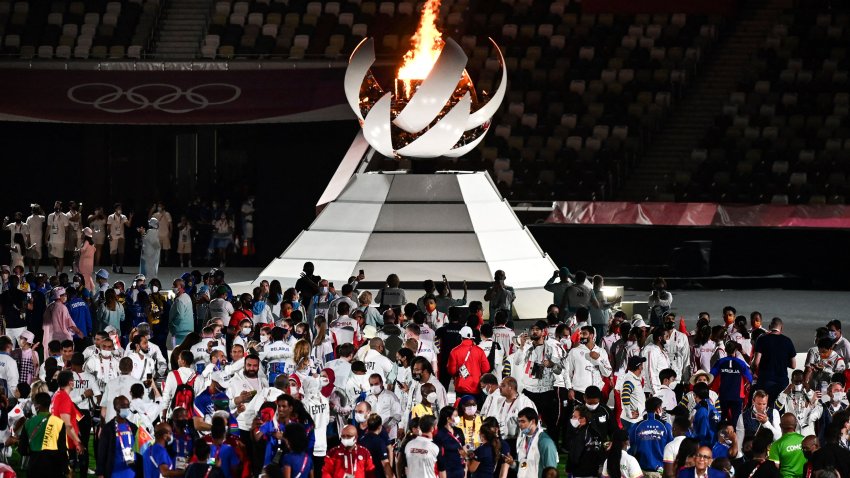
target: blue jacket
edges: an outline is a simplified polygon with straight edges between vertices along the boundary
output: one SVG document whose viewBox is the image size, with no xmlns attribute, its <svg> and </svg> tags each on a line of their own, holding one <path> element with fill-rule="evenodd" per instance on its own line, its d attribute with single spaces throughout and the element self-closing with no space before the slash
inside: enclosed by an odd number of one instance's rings
<svg viewBox="0 0 850 478">
<path fill-rule="evenodd" d="M 659 420 L 654 413 L 648 413 L 646 418 L 629 429 L 629 441 L 631 445 L 629 453 L 635 457 L 640 465 L 642 470 L 663 472 L 663 454 L 664 448 L 673 438 L 670 424 Z"/>
<path fill-rule="evenodd" d="M 83 298 L 75 297 L 66 304 L 70 315 L 76 327 L 80 329 L 84 337 L 89 336 L 93 334 L 92 319 L 92 314 L 87 304 Z"/>
<path fill-rule="evenodd" d="M 705 400 L 696 406 L 693 421 L 694 438 L 698 439 L 701 446 L 713 446 L 715 441 L 715 434 L 719 418 L 719 414 L 715 407 Z"/>
<path fill-rule="evenodd" d="M 677 478 L 695 478 L 695 467 L 688 467 L 683 469 L 678 473 Z M 722 471 L 712 468 L 707 468 L 707 478 L 727 478 L 727 474 Z"/>
<path fill-rule="evenodd" d="M 710 372 L 719 381 L 718 398 L 722 401 L 742 401 L 746 394 L 745 383 L 752 383 L 753 379 L 750 368 L 745 362 L 736 357 L 725 357 L 718 360 L 712 368 Z"/>
</svg>

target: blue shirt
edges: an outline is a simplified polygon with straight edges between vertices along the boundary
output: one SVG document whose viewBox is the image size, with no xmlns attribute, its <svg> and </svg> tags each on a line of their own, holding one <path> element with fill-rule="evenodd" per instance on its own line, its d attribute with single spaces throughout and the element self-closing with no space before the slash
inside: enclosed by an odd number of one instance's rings
<svg viewBox="0 0 850 478">
<path fill-rule="evenodd" d="M 66 304 L 70 315 L 76 327 L 80 329 L 84 336 L 89 336 L 92 332 L 92 318 L 90 309 L 84 299 L 79 297 L 75 297 Z"/>
<path fill-rule="evenodd" d="M 631 427 L 629 431 L 629 441 L 631 445 L 630 453 L 635 457 L 643 470 L 657 472 L 663 471 L 663 455 L 664 447 L 673 439 L 671 425 L 658 419 L 654 413 L 648 413 L 647 418 Z"/>
<path fill-rule="evenodd" d="M 116 440 L 114 464 L 111 476 L 119 478 L 135 478 L 135 472 L 132 466 L 128 466 L 124 460 L 123 449 L 128 448 L 132 450 L 135 439 L 128 423 L 116 423 Z M 134 455 L 135 460 L 139 459 L 138 455 Z"/>
<path fill-rule="evenodd" d="M 474 459 L 480 463 L 475 472 L 470 473 L 471 478 L 491 478 L 497 476 L 496 470 L 500 457 L 494 455 L 493 445 L 486 443 L 479 446 L 474 452 Z M 506 440 L 501 440 L 501 454 L 506 455 L 510 454 L 510 449 Z"/>
<path fill-rule="evenodd" d="M 453 433 L 451 433 L 443 427 L 440 427 L 433 440 L 436 445 L 440 448 L 440 454 L 437 459 L 438 471 L 445 471 L 449 478 L 455 477 L 462 478 L 465 474 L 465 469 L 463 461 L 460 456 L 459 451 L 464 440 L 464 434 L 458 429 L 453 427 Z"/>
<path fill-rule="evenodd" d="M 745 384 L 752 382 L 753 378 L 749 366 L 739 358 L 735 357 L 725 357 L 718 360 L 712 368 L 710 372 L 713 376 L 719 379 L 718 399 L 722 401 L 742 401 L 746 394 Z"/>
<path fill-rule="evenodd" d="M 215 406 L 215 401 L 229 401 L 228 396 L 223 391 L 218 391 L 215 395 L 211 395 L 208 388 L 196 396 L 194 403 L 194 411 L 196 415 L 202 417 L 211 416 L 216 411 Z"/>
<path fill-rule="evenodd" d="M 290 475 L 291 478 L 309 478 L 310 472 L 313 466 L 311 457 L 306 453 L 302 453 L 298 454 L 294 453 L 288 453 L 282 457 L 282 466 L 289 466 L 291 470 Z"/>
<path fill-rule="evenodd" d="M 276 428 L 274 421 L 269 421 L 260 426 L 259 430 L 267 440 L 267 444 L 264 459 L 264 466 L 270 464 L 278 446 L 278 441 L 274 436 L 275 432 L 279 430 L 282 432 L 285 430 L 285 424 L 279 422 Z"/>
<path fill-rule="evenodd" d="M 729 446 L 723 443 L 718 442 L 712 447 L 712 451 L 713 459 L 729 458 Z M 735 457 L 730 457 L 733 458 Z"/>
<path fill-rule="evenodd" d="M 168 466 L 169 469 L 173 469 L 173 463 L 165 447 L 156 443 L 155 443 L 147 449 L 143 456 L 144 474 L 144 478 L 161 478 L 160 466 L 164 464 Z"/>
<path fill-rule="evenodd" d="M 368 432 L 359 439 L 359 444 L 365 448 L 370 452 L 375 467 L 374 474 L 374 478 L 385 478 L 385 473 L 381 462 L 388 459 L 388 453 L 387 448 L 389 444 L 388 436 L 382 428 L 380 434 L 377 434 Z"/>
<path fill-rule="evenodd" d="M 228 444 L 217 445 L 210 443 L 210 458 L 219 460 L 221 470 L 226 478 L 232 478 L 232 470 L 240 464 L 240 461 L 234 449 Z"/>
<path fill-rule="evenodd" d="M 701 446 L 713 446 L 715 439 L 715 432 L 719 418 L 719 414 L 714 406 L 707 401 L 696 404 L 693 422 L 694 438 L 698 440 Z"/>
</svg>

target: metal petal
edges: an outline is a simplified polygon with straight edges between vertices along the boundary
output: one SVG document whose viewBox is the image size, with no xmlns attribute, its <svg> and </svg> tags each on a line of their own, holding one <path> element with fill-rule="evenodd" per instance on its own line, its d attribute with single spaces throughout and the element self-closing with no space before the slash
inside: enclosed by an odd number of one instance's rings
<svg viewBox="0 0 850 478">
<path fill-rule="evenodd" d="M 466 126 L 467 130 L 480 126 L 490 119 L 496 112 L 500 106 L 506 93 L 507 81 L 507 72 L 504 57 L 499 47 L 491 37 L 490 40 L 498 54 L 502 72 L 501 80 L 498 88 L 487 103 L 471 114 Z"/>
<path fill-rule="evenodd" d="M 442 155 L 455 145 L 465 131 L 464 126 L 468 118 L 471 105 L 471 96 L 468 91 L 461 99 L 443 118 L 427 131 L 412 142 L 398 151 L 399 155 L 407 157 L 437 157 Z"/>
<path fill-rule="evenodd" d="M 489 126 L 488 128 L 481 132 L 479 136 L 465 145 L 452 149 L 447 153 L 442 156 L 451 157 L 458 157 L 462 156 L 472 150 L 480 144 L 489 130 Z"/>
<path fill-rule="evenodd" d="M 445 41 L 445 45 L 437 61 L 425 80 L 424 80 L 408 103 L 394 121 L 395 125 L 410 133 L 416 133 L 428 126 L 437 116 L 449 100 L 452 94 L 456 88 L 467 63 L 467 57 L 461 48 L 456 42 L 449 38 Z"/>
<path fill-rule="evenodd" d="M 344 86 L 345 94 L 350 106 L 360 120 L 363 120 L 359 103 L 361 86 L 371 66 L 375 61 L 374 39 L 370 37 L 362 40 L 354 50 L 351 55 L 344 79 Z"/>
<path fill-rule="evenodd" d="M 373 148 L 385 156 L 390 157 L 394 156 L 391 134 L 391 130 L 390 113 L 391 109 L 392 93 L 388 92 L 375 103 L 368 113 L 363 123 L 363 133 L 365 138 Z"/>
</svg>

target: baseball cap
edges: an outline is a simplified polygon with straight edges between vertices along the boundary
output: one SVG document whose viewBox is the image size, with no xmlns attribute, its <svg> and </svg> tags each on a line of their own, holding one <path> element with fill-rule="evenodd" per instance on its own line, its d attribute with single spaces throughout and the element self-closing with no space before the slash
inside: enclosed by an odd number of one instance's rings
<svg viewBox="0 0 850 478">
<path fill-rule="evenodd" d="M 53 288 L 52 295 L 53 299 L 59 299 L 61 296 L 66 294 L 65 288 L 63 287 L 58 287 L 54 289 Z"/>
<path fill-rule="evenodd" d="M 96 277 L 106 279 L 110 278 L 109 277 L 109 275 L 108 271 L 102 268 L 98 270 L 96 274 Z"/>
<path fill-rule="evenodd" d="M 34 340 L 34 334 L 28 330 L 24 330 L 24 331 L 20 333 L 19 337 L 26 339 L 30 344 L 32 344 Z"/>
<path fill-rule="evenodd" d="M 146 278 L 144 274 L 138 273 L 134 278 L 134 280 L 139 281 L 139 280 L 144 281 L 146 280 Z"/>
<path fill-rule="evenodd" d="M 462 338 L 466 339 L 470 339 L 474 336 L 473 332 L 471 328 L 467 326 L 465 326 L 460 329 L 459 333 Z"/>
<path fill-rule="evenodd" d="M 217 371 L 213 372 L 210 376 L 210 380 L 215 382 L 219 384 L 219 386 L 223 388 L 227 388 L 227 384 L 223 374 L 221 372 Z"/>
<path fill-rule="evenodd" d="M 628 359 L 627 369 L 630 371 L 637 369 L 640 365 L 646 361 L 646 358 L 639 356 L 633 356 Z"/>
</svg>

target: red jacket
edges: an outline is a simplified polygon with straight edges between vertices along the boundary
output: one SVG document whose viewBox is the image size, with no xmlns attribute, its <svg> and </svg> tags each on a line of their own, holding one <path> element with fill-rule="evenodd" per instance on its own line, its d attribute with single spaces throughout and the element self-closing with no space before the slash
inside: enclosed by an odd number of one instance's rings
<svg viewBox="0 0 850 478">
<path fill-rule="evenodd" d="M 472 339 L 463 339 L 461 343 L 451 351 L 448 362 L 447 367 L 448 372 L 455 378 L 455 389 L 458 395 L 467 394 L 476 394 L 480 393 L 480 381 L 481 375 L 490 371 L 490 365 L 488 359 L 483 350 L 474 343 Z M 460 368 L 465 365 L 468 374 L 466 377 L 462 377 L 459 372 Z"/>
<path fill-rule="evenodd" d="M 373 478 L 375 469 L 370 452 L 366 448 L 356 444 L 352 449 L 348 449 L 340 445 L 329 450 L 325 459 L 322 470 L 322 478 L 342 478 L 347 474 L 351 474 L 355 478 Z"/>
</svg>

